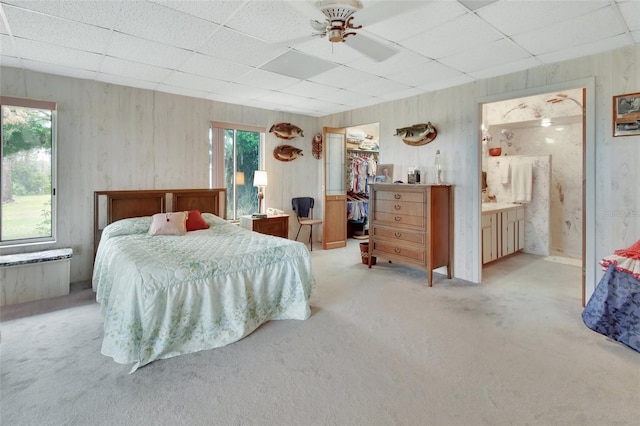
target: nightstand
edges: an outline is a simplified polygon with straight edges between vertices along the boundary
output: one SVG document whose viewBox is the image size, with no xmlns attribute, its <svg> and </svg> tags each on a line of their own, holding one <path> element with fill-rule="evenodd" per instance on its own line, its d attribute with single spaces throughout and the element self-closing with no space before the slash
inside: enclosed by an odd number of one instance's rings
<svg viewBox="0 0 640 426">
<path fill-rule="evenodd" d="M 284 214 L 270 215 L 265 218 L 254 218 L 249 215 L 240 216 L 240 226 L 243 228 L 264 234 L 276 236 L 284 238 L 288 238 L 289 222 L 289 215 Z"/>
</svg>

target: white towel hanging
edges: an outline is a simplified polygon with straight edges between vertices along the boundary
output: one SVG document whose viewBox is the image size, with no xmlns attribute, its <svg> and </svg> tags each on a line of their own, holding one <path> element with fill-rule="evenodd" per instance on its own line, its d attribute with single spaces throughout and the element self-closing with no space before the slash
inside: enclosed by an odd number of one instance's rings
<svg viewBox="0 0 640 426">
<path fill-rule="evenodd" d="M 509 182 L 510 163 L 509 159 L 505 158 L 498 162 L 500 180 L 502 184 L 508 184 Z"/>
<path fill-rule="evenodd" d="M 531 201 L 532 193 L 532 163 L 531 159 L 514 159 L 511 165 L 512 185 L 511 184 L 512 194 L 512 201 L 519 203 L 527 203 Z"/>
</svg>

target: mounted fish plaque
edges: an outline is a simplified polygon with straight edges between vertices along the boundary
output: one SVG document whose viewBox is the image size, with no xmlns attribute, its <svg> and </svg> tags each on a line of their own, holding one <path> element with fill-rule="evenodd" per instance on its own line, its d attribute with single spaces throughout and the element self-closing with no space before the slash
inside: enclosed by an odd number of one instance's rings
<svg viewBox="0 0 640 426">
<path fill-rule="evenodd" d="M 279 138 L 287 140 L 290 140 L 298 136 L 304 137 L 303 130 L 297 126 L 293 125 L 289 123 L 279 123 L 271 126 L 269 132 L 274 134 Z"/>
<path fill-rule="evenodd" d="M 294 147 L 290 145 L 279 145 L 274 149 L 273 154 L 276 159 L 282 161 L 286 162 L 294 160 L 300 156 L 303 156 L 301 149 Z"/>
<path fill-rule="evenodd" d="M 416 146 L 420 146 L 429 143 L 435 139 L 437 135 L 437 131 L 429 121 L 428 123 L 415 124 L 411 126 L 402 128 L 396 129 L 396 134 L 393 136 L 400 136 L 405 144 Z"/>
</svg>

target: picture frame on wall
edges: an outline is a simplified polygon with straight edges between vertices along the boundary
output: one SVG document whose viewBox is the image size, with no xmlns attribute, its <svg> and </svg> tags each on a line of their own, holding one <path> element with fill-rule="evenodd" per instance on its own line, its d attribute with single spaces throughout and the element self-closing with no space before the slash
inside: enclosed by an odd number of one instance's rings
<svg viewBox="0 0 640 426">
<path fill-rule="evenodd" d="M 613 137 L 640 135 L 640 92 L 635 93 L 625 94 L 613 97 Z"/>
</svg>

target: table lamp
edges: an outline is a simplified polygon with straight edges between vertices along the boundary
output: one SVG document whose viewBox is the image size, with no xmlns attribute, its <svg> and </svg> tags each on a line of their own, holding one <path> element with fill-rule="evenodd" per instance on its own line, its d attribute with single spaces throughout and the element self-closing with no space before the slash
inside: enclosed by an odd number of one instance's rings
<svg viewBox="0 0 640 426">
<path fill-rule="evenodd" d="M 253 186 L 258 187 L 258 192 L 257 196 L 258 200 L 258 213 L 262 214 L 262 201 L 264 197 L 264 193 L 263 191 L 264 187 L 268 185 L 267 171 L 262 170 L 257 170 L 254 174 Z"/>
</svg>

